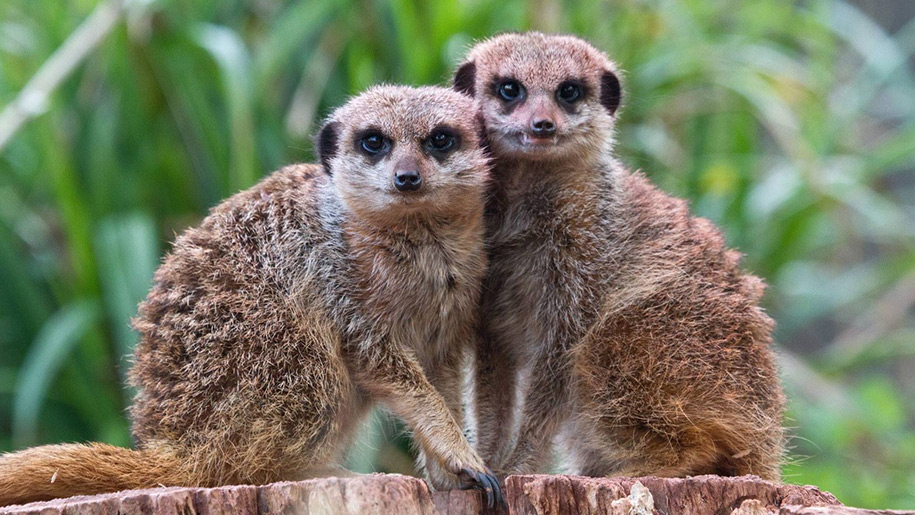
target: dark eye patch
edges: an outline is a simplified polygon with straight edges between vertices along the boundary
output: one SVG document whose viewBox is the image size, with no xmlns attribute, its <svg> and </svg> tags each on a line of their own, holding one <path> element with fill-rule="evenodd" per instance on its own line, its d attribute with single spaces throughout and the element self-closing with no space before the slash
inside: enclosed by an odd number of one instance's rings
<svg viewBox="0 0 915 515">
<path fill-rule="evenodd" d="M 439 126 L 432 130 L 429 135 L 423 142 L 423 149 L 429 154 L 439 159 L 459 149 L 461 144 L 461 140 L 459 132 L 454 128 L 446 126 Z"/>
<path fill-rule="evenodd" d="M 393 141 L 376 128 L 369 128 L 357 132 L 354 137 L 354 144 L 356 151 L 368 157 L 372 162 L 376 162 L 389 153 L 393 145 Z"/>
<path fill-rule="evenodd" d="M 489 90 L 491 95 L 502 102 L 503 108 L 506 113 L 511 112 L 514 108 L 522 103 L 526 97 L 526 89 L 520 81 L 512 77 L 495 77 L 489 84 Z"/>
<path fill-rule="evenodd" d="M 562 83 L 557 87 L 556 92 L 557 98 L 562 101 L 569 103 L 573 103 L 581 99 L 584 95 L 584 88 L 580 81 L 574 80 L 569 80 Z"/>
<path fill-rule="evenodd" d="M 555 93 L 557 103 L 568 111 L 572 111 L 574 105 L 586 97 L 589 91 L 584 81 L 576 78 L 564 81 L 557 86 Z"/>
<path fill-rule="evenodd" d="M 498 87 L 497 92 L 502 99 L 508 102 L 516 100 L 524 96 L 525 90 L 522 84 L 518 80 L 510 79 L 502 82 Z"/>
</svg>

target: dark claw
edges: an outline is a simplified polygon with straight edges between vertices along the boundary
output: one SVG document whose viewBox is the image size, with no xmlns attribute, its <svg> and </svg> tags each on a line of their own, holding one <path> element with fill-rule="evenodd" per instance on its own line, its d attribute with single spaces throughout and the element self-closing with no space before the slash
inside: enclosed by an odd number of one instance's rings
<svg viewBox="0 0 915 515">
<path fill-rule="evenodd" d="M 487 471 L 489 472 L 484 476 L 491 484 L 495 501 L 502 509 L 507 509 L 507 505 L 502 492 L 501 489 L 498 478 L 491 471 Z"/>
<path fill-rule="evenodd" d="M 465 484 L 462 488 L 467 489 L 476 489 L 485 493 L 487 506 L 489 509 L 493 509 L 497 503 L 504 508 L 506 505 L 498 480 L 494 474 L 489 469 L 485 472 L 478 472 L 467 468 L 463 468 L 460 475 Z"/>
</svg>

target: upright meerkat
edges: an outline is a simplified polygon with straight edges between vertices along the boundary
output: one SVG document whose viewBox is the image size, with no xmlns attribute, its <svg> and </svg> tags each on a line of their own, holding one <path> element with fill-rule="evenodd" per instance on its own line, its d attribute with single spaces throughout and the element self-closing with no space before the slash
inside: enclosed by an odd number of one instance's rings
<svg viewBox="0 0 915 515">
<path fill-rule="evenodd" d="M 502 500 L 497 482 L 461 433 L 461 361 L 477 335 L 480 283 L 486 266 L 482 221 L 488 165 L 470 98 L 446 88 L 375 87 L 338 109 L 319 133 L 317 144 L 322 165 L 293 165 L 215 207 L 201 225 L 184 233 L 155 275 L 154 284 L 134 323 L 141 336 L 130 378 L 138 390 L 131 412 L 137 451 L 100 444 L 42 446 L 0 457 L 0 505 L 75 495 L 163 485 L 211 486 L 238 483 L 258 483 L 337 474 L 339 458 L 360 418 L 375 401 L 381 401 L 409 424 L 425 458 L 426 473 L 434 487 L 470 486 L 487 490 L 489 503 Z"/>
<path fill-rule="evenodd" d="M 575 37 L 529 33 L 502 35 L 476 45 L 456 73 L 453 87 L 476 97 L 493 155 L 494 195 L 487 209 L 487 244 L 491 264 L 483 285 L 483 342 L 476 361 L 477 450 L 500 473 L 544 472 L 553 438 L 560 434 L 573 472 L 589 475 L 632 475 L 754 474 L 778 480 L 783 444 L 781 421 L 784 402 L 771 347 L 772 322 L 758 305 L 764 286 L 758 278 L 740 272 L 738 253 L 727 249 L 719 232 L 709 221 L 691 216 L 684 201 L 669 196 L 649 184 L 643 175 L 626 171 L 613 155 L 613 132 L 622 87 L 614 63 L 591 45 Z M 519 431 L 512 448 L 511 420 L 519 412 Z M 515 393 L 521 387 L 523 404 L 516 412 Z"/>
</svg>

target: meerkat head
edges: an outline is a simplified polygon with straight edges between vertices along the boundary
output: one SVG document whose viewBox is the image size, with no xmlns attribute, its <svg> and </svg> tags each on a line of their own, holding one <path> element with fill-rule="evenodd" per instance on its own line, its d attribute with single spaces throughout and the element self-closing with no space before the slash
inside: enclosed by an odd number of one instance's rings
<svg viewBox="0 0 915 515">
<path fill-rule="evenodd" d="M 484 118 L 487 137 L 495 156 L 523 160 L 540 160 L 586 158 L 604 150 L 613 129 L 616 114 L 621 102 L 621 85 L 616 67 L 607 56 L 588 43 L 576 37 L 531 32 L 500 35 L 475 46 L 455 73 L 453 88 L 474 97 Z"/>
<path fill-rule="evenodd" d="M 436 214 L 459 213 L 481 203 L 488 174 L 488 157 L 480 144 L 480 127 L 471 98 L 449 89 L 434 87 L 376 86 L 364 92 L 333 112 L 317 136 L 316 147 L 324 170 L 331 178 L 344 203 L 358 216 L 385 219 L 411 214 Z"/>
</svg>

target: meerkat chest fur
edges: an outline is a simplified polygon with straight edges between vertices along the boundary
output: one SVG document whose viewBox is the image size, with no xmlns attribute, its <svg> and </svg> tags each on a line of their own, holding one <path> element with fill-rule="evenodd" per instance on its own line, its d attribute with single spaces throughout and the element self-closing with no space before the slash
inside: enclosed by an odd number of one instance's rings
<svg viewBox="0 0 915 515">
<path fill-rule="evenodd" d="M 370 314 L 388 327 L 393 339 L 411 347 L 424 365 L 429 366 L 441 359 L 452 344 L 468 335 L 475 318 L 486 261 L 482 233 L 482 216 L 474 216 L 467 220 L 405 220 L 403 226 L 389 231 L 368 230 L 355 226 L 348 228 L 348 243 L 356 263 L 360 293 Z"/>
<path fill-rule="evenodd" d="M 617 257 L 612 244 L 619 232 L 615 222 L 619 208 L 612 172 L 576 175 L 593 179 L 580 182 L 531 180 L 531 176 L 540 174 L 561 175 L 563 171 L 544 166 L 507 162 L 497 164 L 500 183 L 487 212 L 487 244 L 490 254 L 490 266 L 485 287 L 491 303 L 485 311 L 500 315 L 489 322 L 501 332 L 514 335 L 513 340 L 535 342 L 551 339 L 551 333 L 560 330 L 570 335 L 581 335 L 596 315 L 601 297 L 612 277 L 607 271 Z M 512 345 L 509 350 L 523 362 L 530 362 L 531 354 L 538 351 L 537 345 Z"/>
</svg>

